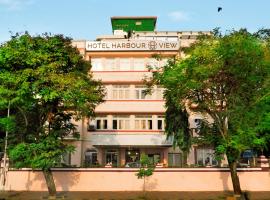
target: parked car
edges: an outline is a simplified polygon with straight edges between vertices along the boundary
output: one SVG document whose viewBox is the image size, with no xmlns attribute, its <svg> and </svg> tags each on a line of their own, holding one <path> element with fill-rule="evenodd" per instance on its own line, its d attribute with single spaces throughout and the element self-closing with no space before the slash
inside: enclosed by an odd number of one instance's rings
<svg viewBox="0 0 270 200">
<path fill-rule="evenodd" d="M 130 162 L 126 163 L 125 167 L 135 168 L 139 168 L 140 167 L 140 163 L 136 162 Z"/>
</svg>

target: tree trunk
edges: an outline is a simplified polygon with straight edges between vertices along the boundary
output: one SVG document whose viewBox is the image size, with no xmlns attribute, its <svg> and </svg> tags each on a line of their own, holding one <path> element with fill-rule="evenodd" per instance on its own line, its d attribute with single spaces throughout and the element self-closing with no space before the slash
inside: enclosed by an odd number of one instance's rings
<svg viewBox="0 0 270 200">
<path fill-rule="evenodd" d="M 43 172 L 46 182 L 48 189 L 49 195 L 52 196 L 56 196 L 56 189 L 53 177 L 52 171 L 49 169 L 44 169 Z"/>
<path fill-rule="evenodd" d="M 242 195 L 242 191 L 241 190 L 239 178 L 237 174 L 237 165 L 236 161 L 232 161 L 234 162 L 229 162 L 229 164 L 231 175 L 232 182 L 234 191 L 235 196 L 236 195 Z"/>
</svg>

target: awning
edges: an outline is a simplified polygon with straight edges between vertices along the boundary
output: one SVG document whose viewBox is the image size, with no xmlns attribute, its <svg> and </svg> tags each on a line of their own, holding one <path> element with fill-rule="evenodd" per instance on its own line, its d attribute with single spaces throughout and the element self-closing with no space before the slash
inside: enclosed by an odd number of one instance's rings
<svg viewBox="0 0 270 200">
<path fill-rule="evenodd" d="M 169 147 L 167 146 L 172 146 L 172 140 L 170 137 L 167 141 L 166 136 L 167 135 L 155 134 L 140 134 L 142 135 L 134 134 L 93 134 L 91 137 L 91 141 L 94 146 L 164 146 Z"/>
</svg>

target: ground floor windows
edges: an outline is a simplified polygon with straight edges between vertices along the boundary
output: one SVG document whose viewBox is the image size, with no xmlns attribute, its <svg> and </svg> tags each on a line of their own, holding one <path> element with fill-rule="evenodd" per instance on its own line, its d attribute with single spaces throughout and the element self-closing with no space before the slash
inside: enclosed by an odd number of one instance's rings
<svg viewBox="0 0 270 200">
<path fill-rule="evenodd" d="M 97 156 L 97 151 L 95 150 L 87 150 L 85 153 L 85 166 L 87 167 L 91 166 L 95 166 L 98 165 Z"/>
<path fill-rule="evenodd" d="M 127 149 L 129 150 L 125 150 L 125 167 L 139 167 L 140 157 L 140 150 L 138 149 Z"/>
<path fill-rule="evenodd" d="M 116 150 L 106 150 L 105 155 L 105 162 L 107 166 L 111 166 L 115 167 L 118 166 L 118 151 Z"/>
<path fill-rule="evenodd" d="M 71 153 L 65 153 L 62 157 L 62 165 L 70 166 L 71 164 Z"/>
<path fill-rule="evenodd" d="M 168 156 L 168 166 L 171 167 L 181 167 L 182 165 L 182 159 L 181 159 L 182 157 L 180 153 L 169 153 Z"/>
<path fill-rule="evenodd" d="M 216 166 L 218 164 L 216 160 L 215 159 L 214 154 L 214 150 L 209 148 L 197 148 L 196 151 L 196 164 L 200 166 Z"/>
<path fill-rule="evenodd" d="M 155 165 L 156 165 L 156 164 L 161 162 L 161 158 L 160 154 L 154 153 L 156 154 L 147 154 L 148 158 L 149 158 L 150 164 Z"/>
</svg>

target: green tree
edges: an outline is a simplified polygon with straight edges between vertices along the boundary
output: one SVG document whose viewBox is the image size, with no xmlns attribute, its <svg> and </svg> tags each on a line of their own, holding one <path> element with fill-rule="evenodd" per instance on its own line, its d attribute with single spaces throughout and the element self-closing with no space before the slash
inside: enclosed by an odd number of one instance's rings
<svg viewBox="0 0 270 200">
<path fill-rule="evenodd" d="M 138 172 L 138 173 L 134 174 L 139 178 L 137 179 L 143 179 L 144 183 L 143 181 L 143 190 L 144 196 L 145 198 L 146 186 L 146 178 L 152 176 L 154 171 L 155 166 L 154 166 L 155 164 L 151 162 L 149 158 L 146 154 L 142 154 L 140 158 L 140 168 Z"/>
<path fill-rule="evenodd" d="M 183 110 L 187 109 L 189 113 L 194 112 L 201 113 L 204 118 L 201 126 L 200 135 L 195 142 L 211 144 L 216 148 L 216 155 L 220 155 L 225 154 L 229 164 L 234 191 L 235 194 L 242 194 L 236 167 L 241 154 L 244 150 L 252 148 L 259 148 L 265 146 L 266 138 L 256 130 L 259 120 L 257 118 L 263 116 L 264 109 L 257 109 L 262 98 L 269 95 L 269 88 L 266 83 L 269 78 L 269 47 L 265 41 L 257 36 L 251 34 L 244 29 L 237 31 L 233 31 L 228 34 L 223 36 L 219 33 L 209 36 L 202 36 L 189 48 L 184 51 L 188 57 L 169 62 L 161 71 L 153 72 L 152 84 L 157 84 L 162 85 L 165 89 L 165 96 L 167 111 L 171 109 Z M 182 147 L 188 147 L 189 142 L 185 142 L 186 134 L 183 134 L 187 124 L 179 124 L 179 131 L 173 131 L 169 128 L 166 129 L 167 133 L 176 135 L 181 142 L 178 145 Z M 175 125 L 173 120 L 165 120 L 168 127 Z M 169 114 L 165 119 L 171 119 Z M 174 112 L 167 112 L 166 114 Z"/>
<path fill-rule="evenodd" d="M 8 102 L 10 102 L 11 116 L 15 125 L 8 138 L 9 144 L 9 156 L 15 167 L 29 167 L 42 169 L 50 195 L 55 195 L 56 191 L 51 169 L 58 164 L 64 154 L 70 152 L 74 151 L 74 147 L 66 143 L 63 139 L 70 134 L 78 138 L 78 134 L 75 126 L 71 121 L 72 118 L 77 120 L 87 117 L 93 116 L 96 105 L 102 102 L 104 95 L 104 90 L 100 82 L 93 80 L 90 70 L 90 63 L 84 60 L 76 48 L 71 45 L 71 39 L 60 35 L 51 35 L 47 34 L 35 36 L 26 33 L 21 35 L 18 34 L 12 37 L 11 40 L 1 45 L 0 50 L 0 113 L 6 113 Z M 6 127 L 5 122 L 2 128 Z"/>
</svg>

